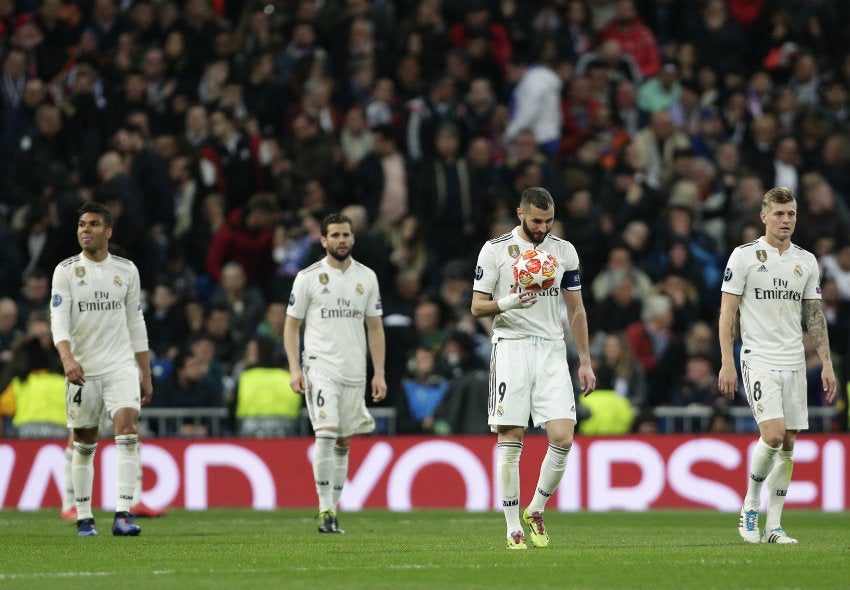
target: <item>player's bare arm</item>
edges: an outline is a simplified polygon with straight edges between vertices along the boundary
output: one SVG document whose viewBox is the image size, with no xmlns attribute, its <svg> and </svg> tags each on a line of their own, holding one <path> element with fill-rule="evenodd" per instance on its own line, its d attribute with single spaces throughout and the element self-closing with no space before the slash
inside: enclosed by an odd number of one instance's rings
<svg viewBox="0 0 850 590">
<path fill-rule="evenodd" d="M 374 373 L 371 384 L 371 394 L 373 402 L 380 402 L 386 397 L 387 389 L 385 377 L 385 353 L 386 347 L 382 319 L 379 315 L 365 318 L 367 334 L 367 340 Z"/>
<path fill-rule="evenodd" d="M 149 350 L 135 353 L 136 360 L 141 372 L 140 386 L 141 402 L 142 407 L 147 405 L 152 401 L 153 391 L 152 376 L 150 366 L 150 359 Z"/>
<path fill-rule="evenodd" d="M 537 300 L 537 293 L 530 291 L 523 291 L 519 292 L 515 284 L 511 289 L 508 295 L 498 300 L 491 299 L 491 294 L 474 291 L 472 295 L 471 313 L 476 317 L 491 317 L 508 310 L 513 309 L 525 309 L 535 304 Z"/>
<path fill-rule="evenodd" d="M 290 376 L 290 384 L 294 392 L 300 394 L 304 394 L 306 389 L 306 385 L 300 363 L 300 333 L 302 320 L 287 315 L 284 326 L 284 346 L 289 366 Z"/>
<path fill-rule="evenodd" d="M 718 380 L 718 386 L 721 394 L 728 399 L 733 400 L 738 387 L 737 373 L 734 360 L 735 319 L 737 314 L 740 302 L 740 296 L 724 292 L 721 296 L 721 305 L 719 317 L 719 326 L 718 330 L 721 352 L 721 367 Z"/>
<path fill-rule="evenodd" d="M 588 326 L 586 310 L 584 306 L 581 291 L 562 289 L 563 298 L 567 306 L 568 318 L 572 335 L 578 352 L 580 364 L 578 370 L 579 383 L 585 396 L 589 395 L 596 387 L 596 378 L 591 366 L 591 357 L 589 351 L 589 345 Z"/>
<path fill-rule="evenodd" d="M 69 382 L 79 386 L 84 385 L 85 381 L 83 369 L 71 353 L 70 342 L 66 340 L 56 343 L 56 347 L 63 365 L 63 371 L 65 376 Z"/>
<path fill-rule="evenodd" d="M 825 394 L 827 402 L 832 403 L 836 394 L 836 382 L 831 357 L 826 321 L 819 300 L 807 300 L 803 300 L 803 313 L 806 323 L 807 329 L 813 345 L 819 356 L 823 367 L 821 374 L 823 390 Z"/>
</svg>

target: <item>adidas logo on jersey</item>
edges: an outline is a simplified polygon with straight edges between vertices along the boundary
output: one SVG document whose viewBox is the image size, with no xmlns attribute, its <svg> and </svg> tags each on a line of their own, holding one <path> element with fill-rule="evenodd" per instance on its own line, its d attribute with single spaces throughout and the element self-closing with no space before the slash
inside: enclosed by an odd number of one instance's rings
<svg viewBox="0 0 850 590">
<path fill-rule="evenodd" d="M 330 294 L 330 292 L 328 288 L 326 286 L 321 292 L 321 294 Z"/>
<path fill-rule="evenodd" d="M 768 272 L 768 268 L 766 266 L 762 264 L 757 270 L 757 272 Z"/>
</svg>

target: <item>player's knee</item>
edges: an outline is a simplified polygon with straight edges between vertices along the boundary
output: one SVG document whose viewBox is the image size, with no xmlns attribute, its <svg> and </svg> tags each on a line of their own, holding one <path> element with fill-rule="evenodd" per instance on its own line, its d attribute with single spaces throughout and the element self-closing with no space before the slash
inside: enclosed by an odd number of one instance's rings
<svg viewBox="0 0 850 590">
<path fill-rule="evenodd" d="M 573 443 L 573 434 L 564 434 L 558 436 L 550 437 L 549 440 L 550 444 L 565 449 L 570 449 Z"/>
</svg>

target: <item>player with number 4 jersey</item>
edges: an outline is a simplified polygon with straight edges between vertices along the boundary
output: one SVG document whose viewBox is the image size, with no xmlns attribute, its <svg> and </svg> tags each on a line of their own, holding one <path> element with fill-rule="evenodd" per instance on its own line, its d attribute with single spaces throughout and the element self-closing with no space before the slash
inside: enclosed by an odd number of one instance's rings
<svg viewBox="0 0 850 590">
<path fill-rule="evenodd" d="M 117 487 L 116 510 L 113 522 L 113 535 L 137 536 L 141 528 L 132 522 L 130 511 L 138 470 L 139 457 L 137 451 L 140 407 L 150 402 L 153 392 L 146 328 L 140 304 L 139 272 L 132 261 L 110 254 L 108 247 L 113 229 L 113 217 L 108 208 L 99 203 L 87 203 L 79 209 L 77 236 L 82 252 L 61 262 L 53 273 L 51 304 L 51 326 L 54 342 L 59 352 L 66 378 L 66 401 L 68 426 L 73 429 L 73 451 L 71 475 L 74 490 L 78 536 L 96 536 L 91 504 L 95 454 L 100 420 L 104 407 L 114 422 L 117 468 L 116 473 Z"/>
</svg>

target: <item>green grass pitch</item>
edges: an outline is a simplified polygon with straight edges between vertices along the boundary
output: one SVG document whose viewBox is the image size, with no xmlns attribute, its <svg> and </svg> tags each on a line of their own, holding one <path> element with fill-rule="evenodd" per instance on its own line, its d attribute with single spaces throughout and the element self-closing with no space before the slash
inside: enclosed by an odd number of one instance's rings
<svg viewBox="0 0 850 590">
<path fill-rule="evenodd" d="M 546 513 L 546 522 L 552 541 L 548 550 L 507 551 L 504 546 L 504 526 L 501 512 L 469 513 L 460 511 L 422 510 L 404 513 L 370 510 L 339 515 L 346 535 L 318 535 L 312 510 L 253 511 L 249 509 L 215 509 L 202 512 L 171 510 L 167 516 L 154 520 L 139 519 L 144 531 L 137 539 L 111 536 L 111 514 L 96 511 L 99 537 L 76 538 L 74 525 L 59 520 L 57 511 L 22 512 L 0 511 L 0 589 L 196 589 L 411 589 L 581 588 L 654 589 L 850 589 L 850 512 L 831 514 L 812 511 L 787 510 L 782 525 L 801 542 L 796 545 L 747 545 L 736 535 L 737 515 L 705 511 L 656 511 L 641 513 Z"/>
</svg>

